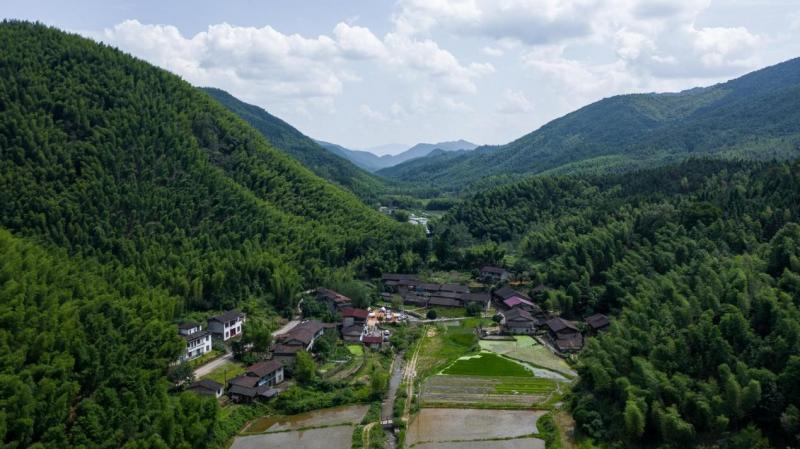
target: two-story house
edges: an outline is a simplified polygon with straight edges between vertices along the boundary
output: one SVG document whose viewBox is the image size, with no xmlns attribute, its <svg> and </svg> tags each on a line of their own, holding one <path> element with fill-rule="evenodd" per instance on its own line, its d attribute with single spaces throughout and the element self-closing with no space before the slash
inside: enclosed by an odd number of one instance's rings
<svg viewBox="0 0 800 449">
<path fill-rule="evenodd" d="M 235 310 L 231 310 L 223 313 L 223 314 L 212 317 L 208 319 L 208 330 L 216 336 L 226 341 L 241 334 L 243 330 L 243 325 L 245 321 L 245 314 Z"/>
<path fill-rule="evenodd" d="M 201 326 L 195 323 L 184 323 L 179 326 L 179 335 L 186 341 L 186 352 L 181 356 L 180 361 L 186 361 L 194 359 L 212 350 L 211 334 L 207 331 L 203 330 Z"/>
</svg>

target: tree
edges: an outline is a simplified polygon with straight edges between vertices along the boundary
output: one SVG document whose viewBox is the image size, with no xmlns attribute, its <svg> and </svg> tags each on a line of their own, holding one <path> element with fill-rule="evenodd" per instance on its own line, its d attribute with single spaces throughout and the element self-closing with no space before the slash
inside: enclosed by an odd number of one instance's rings
<svg viewBox="0 0 800 449">
<path fill-rule="evenodd" d="M 483 311 L 483 308 L 480 303 L 476 302 L 470 302 L 466 307 L 466 314 L 469 316 L 480 316 Z"/>
<path fill-rule="evenodd" d="M 192 366 L 187 362 L 182 362 L 177 365 L 171 368 L 169 372 L 168 377 L 173 383 L 178 384 L 188 384 L 194 381 L 194 372 Z"/>
<path fill-rule="evenodd" d="M 381 400 L 387 388 L 387 377 L 385 372 L 381 369 L 375 368 L 372 373 L 370 377 L 370 384 L 371 398 L 374 400 Z"/>
<path fill-rule="evenodd" d="M 430 320 L 435 320 L 437 317 L 437 313 L 435 309 L 429 309 L 426 314 L 426 318 Z"/>
<path fill-rule="evenodd" d="M 316 378 L 316 365 L 313 359 L 309 353 L 303 350 L 296 353 L 294 371 L 294 376 L 298 383 L 302 385 L 308 385 L 314 382 Z"/>
<path fill-rule="evenodd" d="M 643 435 L 645 424 L 645 415 L 634 400 L 629 399 L 626 403 L 624 413 L 625 429 L 628 436 L 631 440 L 636 440 Z"/>
</svg>

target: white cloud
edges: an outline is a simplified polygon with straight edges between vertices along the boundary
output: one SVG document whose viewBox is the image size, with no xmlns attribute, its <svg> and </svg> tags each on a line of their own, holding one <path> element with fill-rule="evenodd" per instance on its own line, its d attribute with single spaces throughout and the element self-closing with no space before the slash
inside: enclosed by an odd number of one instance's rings
<svg viewBox="0 0 800 449">
<path fill-rule="evenodd" d="M 343 55 L 357 59 L 363 59 L 380 58 L 385 57 L 386 50 L 384 45 L 368 28 L 357 26 L 353 26 L 343 23 L 338 23 L 334 29 L 333 32 L 337 42 L 342 51 Z"/>
<path fill-rule="evenodd" d="M 495 44 L 482 48 L 485 54 L 495 56 L 502 54 L 499 46 L 515 42 L 531 47 L 597 45 L 615 50 L 618 57 L 643 76 L 713 78 L 734 74 L 758 65 L 759 37 L 743 27 L 697 27 L 698 16 L 710 6 L 710 0 L 420 0 L 400 0 L 394 19 L 396 27 L 407 35 L 424 35 L 442 29 L 454 34 L 493 39 Z"/>
<path fill-rule="evenodd" d="M 398 77 L 429 85 L 450 95 L 476 92 L 475 80 L 495 71 L 490 63 L 463 64 L 452 54 L 430 39 L 421 39 L 391 32 L 381 40 L 367 28 L 339 22 L 329 36 L 306 37 L 296 34 L 286 35 L 267 25 L 261 28 L 232 26 L 226 23 L 215 25 L 190 37 L 184 37 L 175 26 L 143 24 L 135 20 L 127 20 L 105 31 L 105 40 L 153 63 L 181 75 L 194 84 L 215 86 L 230 90 L 236 95 L 263 105 L 272 105 L 277 102 L 292 103 L 293 107 L 305 115 L 310 107 L 321 104 L 330 109 L 332 100 L 343 92 L 344 84 L 361 81 L 360 75 L 348 65 L 350 60 L 370 60 L 391 70 Z"/>
<path fill-rule="evenodd" d="M 476 91 L 474 80 L 494 70 L 492 64 L 482 64 L 474 63 L 468 66 L 462 65 L 452 53 L 439 47 L 437 43 L 429 39 L 420 40 L 396 33 L 388 33 L 384 39 L 389 55 L 389 64 L 398 69 L 405 71 L 408 76 L 415 78 L 418 74 L 427 77 L 434 82 L 444 91 L 451 93 L 472 93 Z"/>
<path fill-rule="evenodd" d="M 153 63 L 181 75 L 194 84 L 217 86 L 233 90 L 251 99 L 302 98 L 328 98 L 341 94 L 343 87 L 343 79 L 347 77 L 332 62 L 340 54 L 336 42 L 329 37 L 307 38 L 297 35 L 285 35 L 268 26 L 261 28 L 232 26 L 225 23 L 208 27 L 207 31 L 200 32 L 190 38 L 185 37 L 172 25 L 146 25 L 134 20 L 127 20 L 104 32 L 105 40 Z"/>
<path fill-rule="evenodd" d="M 531 102 L 522 91 L 518 91 L 511 89 L 507 89 L 501 102 L 498 104 L 497 111 L 504 114 L 514 114 L 529 113 L 534 110 L 533 104 Z"/>
<path fill-rule="evenodd" d="M 570 1 L 558 0 L 401 0 L 394 21 L 399 32 L 407 34 L 419 34 L 440 27 L 462 34 L 476 34 L 498 39 L 503 38 L 511 38 L 530 44 L 550 43 L 566 38 L 585 36 L 591 32 L 587 18 L 596 12 L 600 2 L 595 1 L 577 0 Z"/>
</svg>

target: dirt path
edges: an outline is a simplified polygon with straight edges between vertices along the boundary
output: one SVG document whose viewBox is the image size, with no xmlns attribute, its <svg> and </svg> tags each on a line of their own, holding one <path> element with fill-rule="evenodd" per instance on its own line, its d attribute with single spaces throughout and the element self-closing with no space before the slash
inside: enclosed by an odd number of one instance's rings
<svg viewBox="0 0 800 449">
<path fill-rule="evenodd" d="M 374 426 L 379 423 L 373 422 L 372 422 L 365 425 L 362 432 L 362 445 L 365 449 L 369 448 L 369 434 L 373 426 Z"/>
<path fill-rule="evenodd" d="M 561 447 L 564 449 L 577 449 L 577 445 L 574 439 L 574 429 L 575 423 L 572 417 L 566 412 L 562 410 L 554 413 L 554 420 L 559 430 L 561 441 Z"/>
<path fill-rule="evenodd" d="M 417 344 L 409 361 L 404 370 L 403 379 L 406 383 L 406 401 L 404 405 L 403 418 L 402 418 L 406 423 L 410 422 L 410 405 L 413 400 L 414 386 L 414 380 L 416 376 L 416 368 L 420 349 L 422 345 L 422 339 Z M 425 330 L 426 336 L 430 336 L 431 331 L 435 335 L 435 328 L 430 328 Z"/>
</svg>

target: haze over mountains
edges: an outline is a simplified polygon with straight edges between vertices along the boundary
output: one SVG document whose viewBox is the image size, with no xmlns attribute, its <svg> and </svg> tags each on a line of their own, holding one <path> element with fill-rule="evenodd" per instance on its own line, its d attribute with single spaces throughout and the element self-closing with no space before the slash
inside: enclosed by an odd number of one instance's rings
<svg viewBox="0 0 800 449">
<path fill-rule="evenodd" d="M 800 59 L 793 59 L 714 86 L 692 89 L 677 93 L 621 95 L 601 100 L 553 121 L 533 132 L 505 145 L 481 147 L 469 153 L 439 153 L 429 157 L 408 161 L 380 171 L 380 175 L 396 180 L 421 183 L 449 190 L 458 190 L 487 176 L 519 177 L 523 175 L 547 172 L 600 172 L 628 170 L 680 161 L 688 157 L 702 155 L 731 158 L 769 159 L 796 156 L 800 151 Z"/>
<path fill-rule="evenodd" d="M 428 143 L 419 143 L 406 150 L 394 155 L 377 155 L 369 151 L 361 150 L 352 150 L 333 143 L 318 141 L 318 143 L 332 152 L 348 159 L 363 168 L 370 171 L 376 171 L 386 167 L 390 167 L 415 159 L 427 156 L 432 152 L 437 149 L 447 152 L 466 150 L 467 151 L 475 149 L 479 145 L 460 139 L 456 141 L 449 141 L 432 144 Z"/>
</svg>

